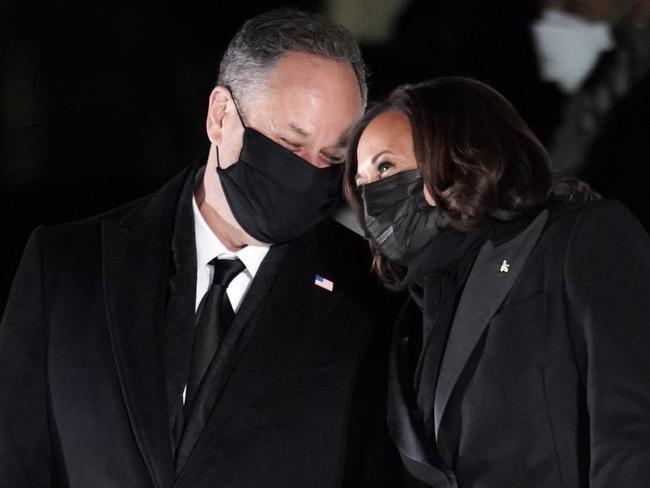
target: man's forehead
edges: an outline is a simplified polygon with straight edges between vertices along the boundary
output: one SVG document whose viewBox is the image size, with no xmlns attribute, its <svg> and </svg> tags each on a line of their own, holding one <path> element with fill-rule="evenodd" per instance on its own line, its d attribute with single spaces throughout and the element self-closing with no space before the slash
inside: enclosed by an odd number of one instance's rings
<svg viewBox="0 0 650 488">
<path fill-rule="evenodd" d="M 258 130 L 266 130 L 272 135 L 291 138 L 295 141 L 316 141 L 323 147 L 335 147 L 342 144 L 340 140 L 361 115 L 361 97 L 355 73 L 350 65 L 316 56 L 302 53 L 288 54 L 276 63 L 269 73 L 264 90 L 260 91 L 251 105 L 250 118 Z"/>
<path fill-rule="evenodd" d="M 296 52 L 290 52 L 281 57 L 271 68 L 265 81 L 268 96 L 283 98 L 296 92 L 303 92 L 307 94 L 317 94 L 327 97 L 344 98 L 350 103 L 361 106 L 361 93 L 356 75 L 352 66 L 348 63 L 311 54 Z"/>
</svg>

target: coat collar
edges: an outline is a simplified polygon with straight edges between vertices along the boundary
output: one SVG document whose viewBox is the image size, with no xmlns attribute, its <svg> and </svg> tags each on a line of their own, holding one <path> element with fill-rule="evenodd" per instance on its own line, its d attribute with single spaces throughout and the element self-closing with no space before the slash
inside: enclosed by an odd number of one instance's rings
<svg viewBox="0 0 650 488">
<path fill-rule="evenodd" d="M 123 398 L 135 440 L 155 486 L 160 487 L 172 486 L 173 472 L 167 416 L 163 361 L 164 333 L 164 306 L 175 212 L 183 185 L 192 172 L 193 167 L 189 167 L 156 193 L 144 199 L 119 220 L 110 215 L 102 221 L 102 253 L 105 302 L 111 344 Z"/>
<path fill-rule="evenodd" d="M 455 317 L 453 321 L 439 373 L 434 402 L 434 417 L 435 435 L 438 436 L 440 425 L 453 390 L 466 364 L 490 321 L 505 299 L 519 275 L 542 232 L 548 219 L 548 211 L 544 210 L 535 217 L 532 222 L 514 237 L 506 241 L 489 239 L 482 247 L 471 271 L 460 299 Z M 508 235 L 505 228 L 503 235 Z"/>
</svg>

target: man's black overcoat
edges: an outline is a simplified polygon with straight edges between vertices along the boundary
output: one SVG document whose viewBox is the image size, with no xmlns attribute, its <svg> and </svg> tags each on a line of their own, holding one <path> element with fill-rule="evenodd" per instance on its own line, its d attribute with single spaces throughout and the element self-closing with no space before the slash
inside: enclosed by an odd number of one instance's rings
<svg viewBox="0 0 650 488">
<path fill-rule="evenodd" d="M 191 414 L 185 430 L 193 432 L 181 441 L 180 459 L 173 460 L 166 389 L 166 345 L 170 329 L 166 326 L 170 281 L 176 278 L 171 246 L 178 201 L 192 197 L 182 192 L 193 172 L 188 169 L 154 194 L 103 215 L 74 223 L 34 231 L 17 273 L 0 330 L 0 487 L 43 487 L 108 488 L 147 487 L 278 487 L 393 486 L 394 465 L 385 426 L 385 377 L 388 329 L 383 325 L 393 320 L 391 302 L 370 276 L 367 248 L 362 239 L 333 221 L 324 221 L 298 240 L 270 249 L 213 363 L 207 388 L 201 390 L 202 406 Z M 195 269 L 176 315 L 191 327 L 194 310 Z M 333 292 L 314 285 L 316 274 L 334 282 Z"/>
</svg>

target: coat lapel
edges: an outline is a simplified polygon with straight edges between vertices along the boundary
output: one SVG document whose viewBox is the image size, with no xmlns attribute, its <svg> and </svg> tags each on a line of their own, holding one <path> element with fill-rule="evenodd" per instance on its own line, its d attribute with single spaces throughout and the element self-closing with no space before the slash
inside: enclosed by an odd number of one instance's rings
<svg viewBox="0 0 650 488">
<path fill-rule="evenodd" d="M 276 246 L 271 249 L 259 269 L 225 337 L 207 371 L 204 379 L 198 391 L 194 404 L 185 421 L 185 425 L 181 441 L 177 450 L 176 459 L 176 471 L 180 474 L 183 470 L 205 428 L 212 411 L 219 399 L 235 364 L 235 357 L 239 356 L 247 343 L 258 319 L 260 310 L 264 304 L 286 254 L 287 246 Z"/>
<path fill-rule="evenodd" d="M 489 239 L 482 247 L 466 283 L 453 321 L 439 373 L 434 402 L 434 415 L 435 435 L 438 436 L 441 421 L 453 390 L 465 366 L 491 319 L 504 301 L 540 236 L 548 217 L 548 212 L 544 209 L 527 228 L 514 238 L 503 244 L 495 246 Z"/>
<path fill-rule="evenodd" d="M 157 193 L 118 222 L 107 219 L 102 222 L 102 243 L 105 304 L 112 349 L 124 402 L 134 437 L 155 487 L 171 486 L 173 471 L 167 415 L 163 373 L 164 303 L 175 209 L 183 182 L 188 175 L 189 169 L 178 176 Z"/>
<path fill-rule="evenodd" d="M 287 369 L 305 341 L 320 327 L 341 298 L 336 289 L 330 292 L 314 285 L 315 275 L 328 272 L 316 254 L 312 235 L 285 246 L 273 248 L 263 263 L 216 357 L 207 373 L 210 377 L 210 387 L 198 393 L 204 398 L 197 400 L 197 404 L 203 404 L 191 412 L 187 429 L 195 430 L 187 439 L 184 435 L 179 454 L 177 484 L 181 481 L 184 472 L 191 463 L 193 453 L 200 450 L 201 443 L 208 439 L 214 439 L 223 428 L 225 423 L 257 398 L 273 384 L 273 379 Z"/>
<path fill-rule="evenodd" d="M 443 488 L 455 488 L 457 484 L 453 474 L 446 466 L 444 461 L 431 444 L 420 416 L 416 412 L 412 372 L 408 365 L 409 357 L 410 325 L 422 320 L 422 314 L 413 301 L 409 300 L 396 320 L 389 361 L 387 404 L 388 429 L 405 466 L 412 475 L 431 486 Z"/>
</svg>

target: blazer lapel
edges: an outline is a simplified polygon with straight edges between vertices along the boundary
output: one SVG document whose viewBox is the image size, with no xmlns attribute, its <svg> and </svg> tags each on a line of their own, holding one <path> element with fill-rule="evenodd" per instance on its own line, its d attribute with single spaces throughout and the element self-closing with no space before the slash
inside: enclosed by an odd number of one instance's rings
<svg viewBox="0 0 650 488">
<path fill-rule="evenodd" d="M 437 438 L 443 416 L 454 387 L 460 376 L 464 367 L 490 321 L 508 294 L 541 234 L 548 217 L 548 212 L 544 209 L 527 228 L 514 238 L 503 244 L 495 246 L 489 239 L 481 249 L 464 288 L 452 325 L 441 365 L 435 394 L 434 409 L 435 434 Z"/>
<path fill-rule="evenodd" d="M 336 289 L 330 292 L 314 285 L 315 274 L 326 274 L 314 252 L 315 244 L 307 237 L 288 245 L 272 248 L 259 271 L 216 357 L 207 373 L 210 377 L 210 386 L 199 393 L 209 400 L 198 399 L 196 404 L 203 404 L 191 412 L 188 428 L 194 430 L 187 439 L 184 435 L 181 447 L 176 485 L 180 482 L 184 471 L 191 462 L 193 452 L 199 451 L 202 440 L 211 439 L 222 429 L 225 423 L 262 394 L 273 382 L 274 378 L 288 368 L 301 346 L 322 323 L 341 298 Z M 240 329 L 231 334 L 232 329 Z"/>
<path fill-rule="evenodd" d="M 102 244 L 105 303 L 112 348 L 123 398 L 135 440 L 155 486 L 166 487 L 171 485 L 173 478 L 173 465 L 171 453 L 163 374 L 164 306 L 173 222 L 181 186 L 188 174 L 186 170 L 140 207 L 134 210 L 119 222 L 108 220 L 102 221 Z"/>
<path fill-rule="evenodd" d="M 389 361 L 387 404 L 388 429 L 405 466 L 412 475 L 432 486 L 443 488 L 455 488 L 457 484 L 452 472 L 447 468 L 444 461 L 438 454 L 435 448 L 429 441 L 422 419 L 415 413 L 413 383 L 412 373 L 408 366 L 410 333 L 409 328 L 412 323 L 422 320 L 422 314 L 413 301 L 409 300 L 398 317 L 395 326 Z"/>
</svg>

